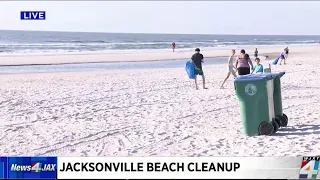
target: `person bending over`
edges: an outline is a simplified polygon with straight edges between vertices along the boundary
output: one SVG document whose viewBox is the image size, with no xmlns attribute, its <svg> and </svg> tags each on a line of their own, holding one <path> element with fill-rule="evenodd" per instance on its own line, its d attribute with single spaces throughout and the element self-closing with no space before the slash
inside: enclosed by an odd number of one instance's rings
<svg viewBox="0 0 320 180">
<path fill-rule="evenodd" d="M 280 55 L 280 65 L 282 65 L 283 61 L 285 66 L 286 62 L 286 49 L 284 49 L 284 50 Z"/>
</svg>

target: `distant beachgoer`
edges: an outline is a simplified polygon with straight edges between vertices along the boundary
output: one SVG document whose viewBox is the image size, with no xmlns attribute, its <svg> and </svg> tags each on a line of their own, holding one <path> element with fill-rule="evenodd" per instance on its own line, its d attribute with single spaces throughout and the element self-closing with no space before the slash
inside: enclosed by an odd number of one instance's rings
<svg viewBox="0 0 320 180">
<path fill-rule="evenodd" d="M 254 57 L 257 58 L 258 56 L 258 51 L 256 47 L 254 54 Z"/>
<path fill-rule="evenodd" d="M 260 59 L 258 58 L 255 59 L 256 64 L 253 68 L 253 72 L 251 73 L 263 73 L 263 66 L 264 65 L 260 64 Z"/>
<path fill-rule="evenodd" d="M 253 66 L 253 65 L 248 54 L 245 54 L 245 50 L 243 48 L 240 52 L 240 54 L 237 58 L 235 66 L 237 69 L 239 75 L 242 76 L 240 75 L 245 75 L 250 74 L 250 65 L 252 70 Z"/>
<path fill-rule="evenodd" d="M 227 81 L 231 74 L 235 77 L 236 77 L 235 69 L 236 69 L 233 63 L 234 63 L 233 61 L 235 53 L 235 52 L 234 48 L 231 52 L 231 55 L 228 60 L 228 72 L 226 77 L 223 82 L 221 86 L 221 88 L 225 88 L 223 87 L 226 81 Z"/>
<path fill-rule="evenodd" d="M 289 48 L 288 47 L 284 48 L 286 49 L 286 60 L 288 58 L 289 50 Z"/>
<path fill-rule="evenodd" d="M 176 47 L 176 43 L 174 42 L 172 42 L 172 49 L 174 53 Z"/>
<path fill-rule="evenodd" d="M 200 49 L 198 48 L 195 49 L 195 54 L 192 55 L 191 59 L 195 66 L 195 86 L 198 91 L 197 79 L 197 75 L 201 75 L 202 77 L 203 89 L 208 89 L 205 86 L 205 78 L 202 68 L 202 64 L 204 61 L 203 62 L 204 57 L 203 56 L 200 52 Z"/>
<path fill-rule="evenodd" d="M 284 51 L 280 54 L 280 60 L 279 58 L 280 62 L 280 64 L 281 66 L 283 61 L 285 66 L 286 62 L 286 53 L 287 51 L 285 47 Z"/>
<path fill-rule="evenodd" d="M 269 56 L 267 54 L 265 57 L 265 60 L 269 60 Z"/>
</svg>

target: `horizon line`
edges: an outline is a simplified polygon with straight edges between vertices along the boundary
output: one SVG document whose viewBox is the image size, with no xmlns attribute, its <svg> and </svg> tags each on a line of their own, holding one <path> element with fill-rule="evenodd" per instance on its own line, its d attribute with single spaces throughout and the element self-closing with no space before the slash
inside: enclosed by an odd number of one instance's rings
<svg viewBox="0 0 320 180">
<path fill-rule="evenodd" d="M 5 29 L 0 29 L 0 31 L 24 31 L 43 32 L 52 32 L 71 33 L 94 33 L 119 34 L 152 34 L 177 35 L 222 35 L 241 36 L 320 36 L 320 34 L 317 35 L 313 34 L 304 35 L 294 34 L 285 35 L 283 34 L 209 34 L 205 33 L 201 34 L 187 33 L 151 33 L 145 32 L 147 33 L 139 32 L 108 32 L 90 31 L 86 31 L 88 32 L 82 31 L 71 31 L 61 30 L 63 31 L 57 30 L 23 30 Z"/>
</svg>

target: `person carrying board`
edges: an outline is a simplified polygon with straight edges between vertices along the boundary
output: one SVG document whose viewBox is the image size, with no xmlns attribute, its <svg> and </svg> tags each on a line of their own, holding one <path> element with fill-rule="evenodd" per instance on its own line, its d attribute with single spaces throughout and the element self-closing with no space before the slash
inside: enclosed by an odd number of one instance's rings
<svg viewBox="0 0 320 180">
<path fill-rule="evenodd" d="M 200 53 L 200 49 L 198 48 L 195 49 L 195 54 L 192 55 L 191 60 L 194 63 L 195 77 L 194 76 L 196 90 L 198 90 L 197 79 L 197 75 L 201 75 L 202 77 L 203 89 L 208 89 L 205 86 L 205 78 L 202 68 L 202 63 L 204 62 L 203 59 L 204 58 L 202 54 Z"/>
</svg>

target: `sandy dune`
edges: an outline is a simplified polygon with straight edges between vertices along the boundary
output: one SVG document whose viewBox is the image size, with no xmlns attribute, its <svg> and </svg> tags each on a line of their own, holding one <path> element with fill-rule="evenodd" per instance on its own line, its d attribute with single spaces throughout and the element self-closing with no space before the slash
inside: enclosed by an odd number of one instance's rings
<svg viewBox="0 0 320 180">
<path fill-rule="evenodd" d="M 193 82 L 188 79 L 183 69 L 159 69 L 120 71 L 28 74 L 0 75 L 0 155 L 53 155 L 76 156 L 291 156 L 320 154 L 320 111 L 319 55 L 310 51 L 293 53 L 289 56 L 288 65 L 274 67 L 274 71 L 287 71 L 282 79 L 283 85 L 283 100 L 284 112 L 289 116 L 289 125 L 273 136 L 246 137 L 242 133 L 238 100 L 235 95 L 231 79 L 226 84 L 226 90 L 218 88 L 226 73 L 225 65 L 204 66 L 204 70 L 207 77 L 209 89 L 196 91 L 193 86 Z"/>
</svg>

